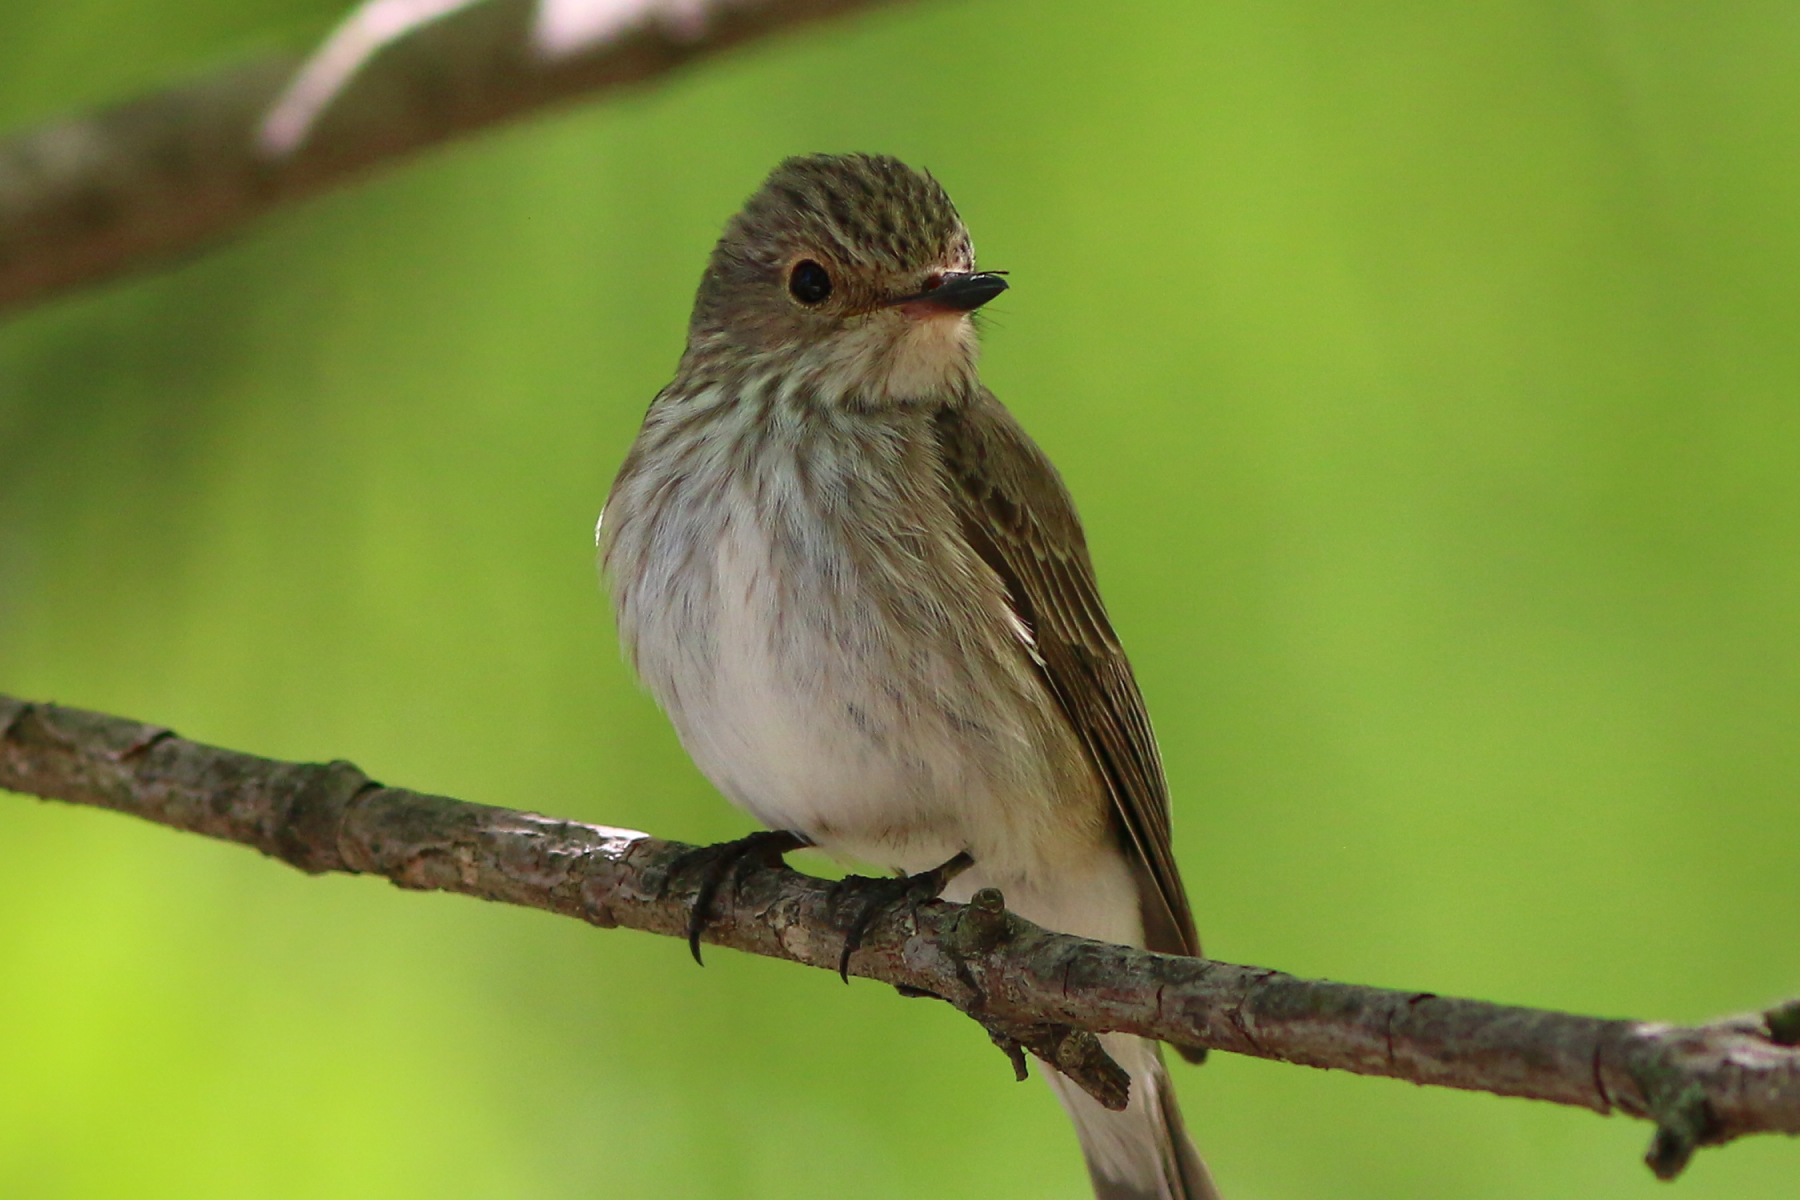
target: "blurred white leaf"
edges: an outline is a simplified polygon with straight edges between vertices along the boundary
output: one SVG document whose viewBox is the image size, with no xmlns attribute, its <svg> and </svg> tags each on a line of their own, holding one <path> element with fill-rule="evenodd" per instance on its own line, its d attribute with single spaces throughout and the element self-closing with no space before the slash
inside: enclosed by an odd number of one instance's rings
<svg viewBox="0 0 1800 1200">
<path fill-rule="evenodd" d="M 351 79 L 378 51 L 422 26 L 479 0 L 367 0 L 337 27 L 302 68 L 268 112 L 259 131 L 259 145 L 269 156 L 280 157 L 291 153 L 303 143 L 318 118 Z"/>
<path fill-rule="evenodd" d="M 480 0 L 365 0 L 328 37 L 315 54 L 298 71 L 289 86 L 270 109 L 259 130 L 258 145 L 270 157 L 288 156 L 303 144 L 322 114 L 358 72 L 386 47 L 431 23 Z M 538 0 L 532 35 L 533 48 L 541 57 L 553 60 L 575 54 L 657 19 L 673 36 L 687 40 L 704 34 L 708 10 L 716 0 Z"/>
<path fill-rule="evenodd" d="M 532 41 L 540 54 L 552 59 L 571 55 L 656 17 L 673 35 L 687 40 L 704 34 L 709 0 L 539 0 Z"/>
</svg>

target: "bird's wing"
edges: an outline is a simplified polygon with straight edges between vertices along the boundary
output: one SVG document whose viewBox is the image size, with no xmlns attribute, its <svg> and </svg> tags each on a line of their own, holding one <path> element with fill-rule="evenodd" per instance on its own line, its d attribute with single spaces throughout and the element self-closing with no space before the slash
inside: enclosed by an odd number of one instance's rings
<svg viewBox="0 0 1800 1200">
<path fill-rule="evenodd" d="M 1201 950 L 1185 890 L 1172 853 L 1167 785 L 1145 706 L 1128 662 L 1105 613 L 1075 508 L 1055 468 L 1005 409 L 984 392 L 972 404 L 942 411 L 935 423 L 940 452 L 965 539 L 1003 581 L 1015 612 L 1031 635 L 1039 670 L 1107 787 L 1121 830 L 1121 841 L 1137 875 L 1148 949 L 1197 956 Z"/>
</svg>

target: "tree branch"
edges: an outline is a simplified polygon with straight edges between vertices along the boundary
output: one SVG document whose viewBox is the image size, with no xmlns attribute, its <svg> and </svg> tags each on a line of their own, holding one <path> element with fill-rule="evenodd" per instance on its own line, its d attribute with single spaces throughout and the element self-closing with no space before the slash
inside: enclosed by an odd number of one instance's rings
<svg viewBox="0 0 1800 1200">
<path fill-rule="evenodd" d="M 1306 1065 L 1618 1112 L 1658 1123 L 1646 1161 L 1663 1179 L 1678 1175 L 1696 1148 L 1759 1132 L 1800 1132 L 1800 1002 L 1693 1028 L 1606 1019 L 1293 977 L 1273 970 L 1151 953 L 1044 931 L 1004 911 L 998 894 L 984 892 L 968 907 L 934 901 L 887 911 L 868 931 L 849 969 L 909 993 L 939 996 L 980 1021 L 1022 1067 L 1021 1044 L 1115 1105 L 1124 1102 L 1091 1033 L 1115 1031 Z M 595 924 L 682 937 L 703 876 L 693 847 L 639 833 L 495 808 L 378 785 L 349 763 L 289 764 L 192 743 L 158 726 L 0 695 L 0 788 L 120 811 L 256 849 L 304 870 L 380 874 L 404 888 L 445 890 L 559 913 Z M 828 882 L 786 868 L 749 863 L 716 897 L 707 942 L 835 971 L 849 916 L 869 894 L 869 881 Z"/>
<path fill-rule="evenodd" d="M 231 68 L 197 82 L 0 141 L 0 312 L 162 261 L 237 230 L 261 214 L 463 134 L 579 97 L 651 82 L 693 61 L 787 29 L 892 0 L 368 0 L 312 57 L 276 55 Z"/>
</svg>

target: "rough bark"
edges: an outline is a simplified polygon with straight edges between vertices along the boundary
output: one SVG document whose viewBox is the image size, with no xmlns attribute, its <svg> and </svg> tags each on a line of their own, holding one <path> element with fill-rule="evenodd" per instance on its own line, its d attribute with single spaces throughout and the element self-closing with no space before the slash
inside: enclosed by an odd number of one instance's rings
<svg viewBox="0 0 1800 1200">
<path fill-rule="evenodd" d="M 582 11 L 568 0 L 411 1 L 411 15 L 393 0 L 370 0 L 316 56 L 274 55 L 91 115 L 54 123 L 0 142 L 0 313 L 178 255 L 239 229 L 262 214 L 449 139 L 569 100 L 651 82 L 690 62 L 786 29 L 893 0 L 588 0 L 587 9 L 606 19 L 584 30 L 546 19 L 554 12 Z M 361 51 L 341 36 L 361 31 Z"/>
<path fill-rule="evenodd" d="M 911 994 L 941 997 L 978 1020 L 1023 1069 L 1022 1047 L 1055 1064 L 1107 1103 L 1122 1104 L 1117 1072 L 1090 1035 L 1114 1031 L 1294 1063 L 1623 1113 L 1658 1124 L 1646 1161 L 1664 1179 L 1677 1175 L 1697 1148 L 1760 1132 L 1800 1133 L 1800 1002 L 1696 1027 L 1607 1019 L 1294 977 L 1278 971 L 1158 954 L 1047 932 L 1005 911 L 999 895 L 986 890 L 968 907 L 935 901 L 888 908 L 868 929 L 848 969 Z M 682 938 L 710 860 L 690 846 L 639 833 L 490 807 L 378 785 L 349 763 L 291 764 L 197 744 L 155 725 L 0 696 L 0 788 L 111 809 L 254 848 L 306 871 L 381 874 L 403 888 L 449 891 L 556 912 L 607 928 L 620 926 Z M 749 858 L 717 893 L 705 941 L 835 971 L 850 920 L 875 891 L 874 881 L 829 882 Z"/>
</svg>

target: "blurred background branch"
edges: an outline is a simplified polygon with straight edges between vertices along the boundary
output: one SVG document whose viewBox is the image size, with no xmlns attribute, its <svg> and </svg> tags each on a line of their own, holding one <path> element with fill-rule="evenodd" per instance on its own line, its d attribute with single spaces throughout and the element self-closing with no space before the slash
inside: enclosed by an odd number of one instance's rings
<svg viewBox="0 0 1800 1200">
<path fill-rule="evenodd" d="M 821 18 L 869 7 L 884 0 L 388 0 L 371 0 L 350 15 L 314 57 L 280 53 L 84 117 L 58 121 L 0 144 L 0 314 L 77 285 L 97 282 L 196 249 L 271 210 L 448 139 L 571 99 L 651 81 L 697 59 Z"/>
<path fill-rule="evenodd" d="M 1119 1031 L 1286 1062 L 1623 1113 L 1658 1123 L 1646 1162 L 1661 1179 L 1680 1174 L 1697 1148 L 1760 1132 L 1800 1133 L 1800 1004 L 1693 1028 L 1599 1018 L 1298 978 L 1273 970 L 1154 954 L 1040 930 L 978 897 L 971 907 L 937 902 L 883 912 L 849 962 L 853 973 L 915 994 L 942 997 L 982 1023 L 1022 1069 L 1021 1041 L 1100 1096 L 1110 1086 L 1103 1054 L 1086 1034 Z M 0 695 L 0 788 L 102 807 L 255 848 L 310 873 L 341 871 L 382 875 L 403 888 L 449 891 L 556 912 L 598 925 L 683 937 L 706 871 L 695 867 L 694 847 L 641 834 L 384 787 L 348 763 L 290 764 L 192 743 L 159 726 Z M 830 881 L 745 861 L 710 905 L 705 940 L 746 952 L 835 970 L 863 880 Z"/>
</svg>

